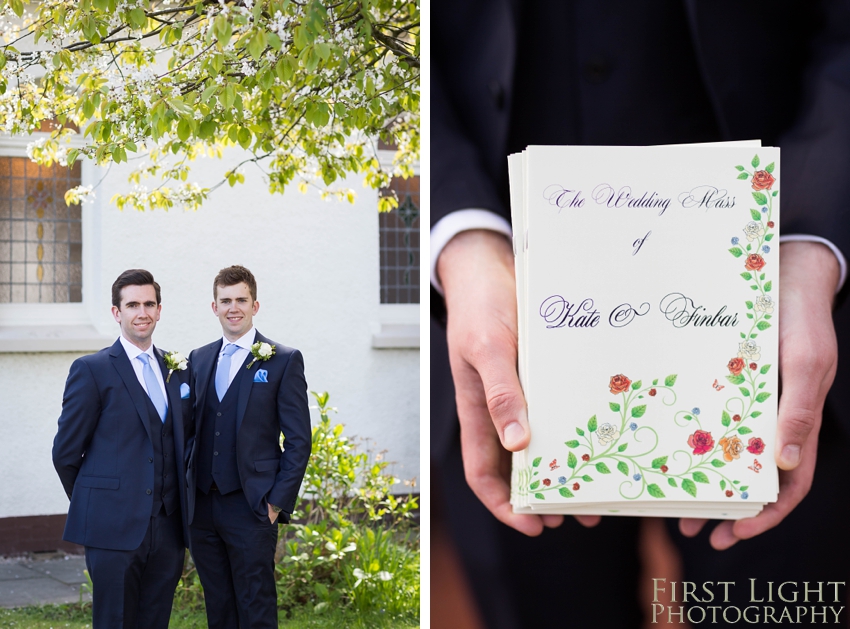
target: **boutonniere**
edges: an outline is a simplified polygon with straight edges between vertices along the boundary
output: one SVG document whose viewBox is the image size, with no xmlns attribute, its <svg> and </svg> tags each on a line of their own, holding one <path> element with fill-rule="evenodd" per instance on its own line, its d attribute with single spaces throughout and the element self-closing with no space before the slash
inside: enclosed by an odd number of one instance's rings
<svg viewBox="0 0 850 629">
<path fill-rule="evenodd" d="M 188 360 L 178 351 L 167 352 L 164 358 L 165 358 L 166 365 L 169 370 L 166 380 L 166 383 L 168 383 L 173 372 L 176 370 L 182 371 L 187 369 L 188 365 Z"/>
<path fill-rule="evenodd" d="M 275 346 L 267 343 L 257 342 L 251 346 L 251 353 L 254 357 L 252 361 L 248 364 L 246 368 L 250 368 L 257 360 L 266 361 L 274 355 L 275 351 Z"/>
</svg>

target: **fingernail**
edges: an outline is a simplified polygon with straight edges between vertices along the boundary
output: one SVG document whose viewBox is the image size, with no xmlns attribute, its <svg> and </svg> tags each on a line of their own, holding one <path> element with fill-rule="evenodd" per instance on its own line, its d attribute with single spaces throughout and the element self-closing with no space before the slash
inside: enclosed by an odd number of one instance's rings
<svg viewBox="0 0 850 629">
<path fill-rule="evenodd" d="M 783 465 L 787 467 L 794 467 L 799 463 L 801 454 L 801 448 L 797 445 L 787 445 L 783 447 L 780 458 Z"/>
<path fill-rule="evenodd" d="M 517 447 L 519 443 L 525 438 L 525 432 L 522 426 L 517 422 L 512 422 L 507 424 L 504 431 L 504 444 L 506 448 L 511 449 Z"/>
</svg>

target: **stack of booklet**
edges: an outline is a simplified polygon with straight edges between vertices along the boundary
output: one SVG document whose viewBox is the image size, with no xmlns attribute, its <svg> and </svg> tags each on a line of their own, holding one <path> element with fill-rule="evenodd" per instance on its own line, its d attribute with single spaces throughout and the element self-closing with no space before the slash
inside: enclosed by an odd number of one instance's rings
<svg viewBox="0 0 850 629">
<path fill-rule="evenodd" d="M 607 514 L 737 519 L 754 515 L 778 496 L 778 477 L 774 459 L 777 402 L 780 151 L 756 141 L 705 145 L 642 147 L 532 146 L 509 158 L 519 324 L 519 374 L 527 400 L 531 439 L 529 447 L 513 456 L 511 491 L 514 511 L 524 513 Z"/>
</svg>

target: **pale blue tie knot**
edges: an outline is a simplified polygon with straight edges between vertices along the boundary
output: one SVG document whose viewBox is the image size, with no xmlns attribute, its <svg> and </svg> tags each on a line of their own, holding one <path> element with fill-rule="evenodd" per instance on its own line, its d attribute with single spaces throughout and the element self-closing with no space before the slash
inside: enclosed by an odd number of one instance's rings
<svg viewBox="0 0 850 629">
<path fill-rule="evenodd" d="M 230 383 L 231 357 L 239 348 L 236 344 L 228 343 L 223 349 L 222 355 L 218 364 L 215 377 L 215 389 L 220 402 L 225 395 Z"/>
<path fill-rule="evenodd" d="M 162 422 L 165 421 L 167 410 L 167 403 L 164 397 L 158 381 L 150 364 L 150 356 L 146 353 L 140 353 L 137 358 L 143 363 L 143 378 L 150 398 L 159 415 Z"/>
</svg>

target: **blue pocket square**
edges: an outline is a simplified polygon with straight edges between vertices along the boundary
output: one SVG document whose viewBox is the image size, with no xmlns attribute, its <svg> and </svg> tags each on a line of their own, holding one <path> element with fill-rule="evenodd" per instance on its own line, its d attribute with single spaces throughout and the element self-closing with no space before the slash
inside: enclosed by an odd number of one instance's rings
<svg viewBox="0 0 850 629">
<path fill-rule="evenodd" d="M 180 391 L 181 399 L 188 399 L 190 394 L 190 386 L 186 383 L 182 383 L 180 387 Z"/>
<path fill-rule="evenodd" d="M 264 369 L 259 369 L 255 374 L 253 381 L 255 382 L 266 383 L 268 382 L 268 371 Z"/>
</svg>

